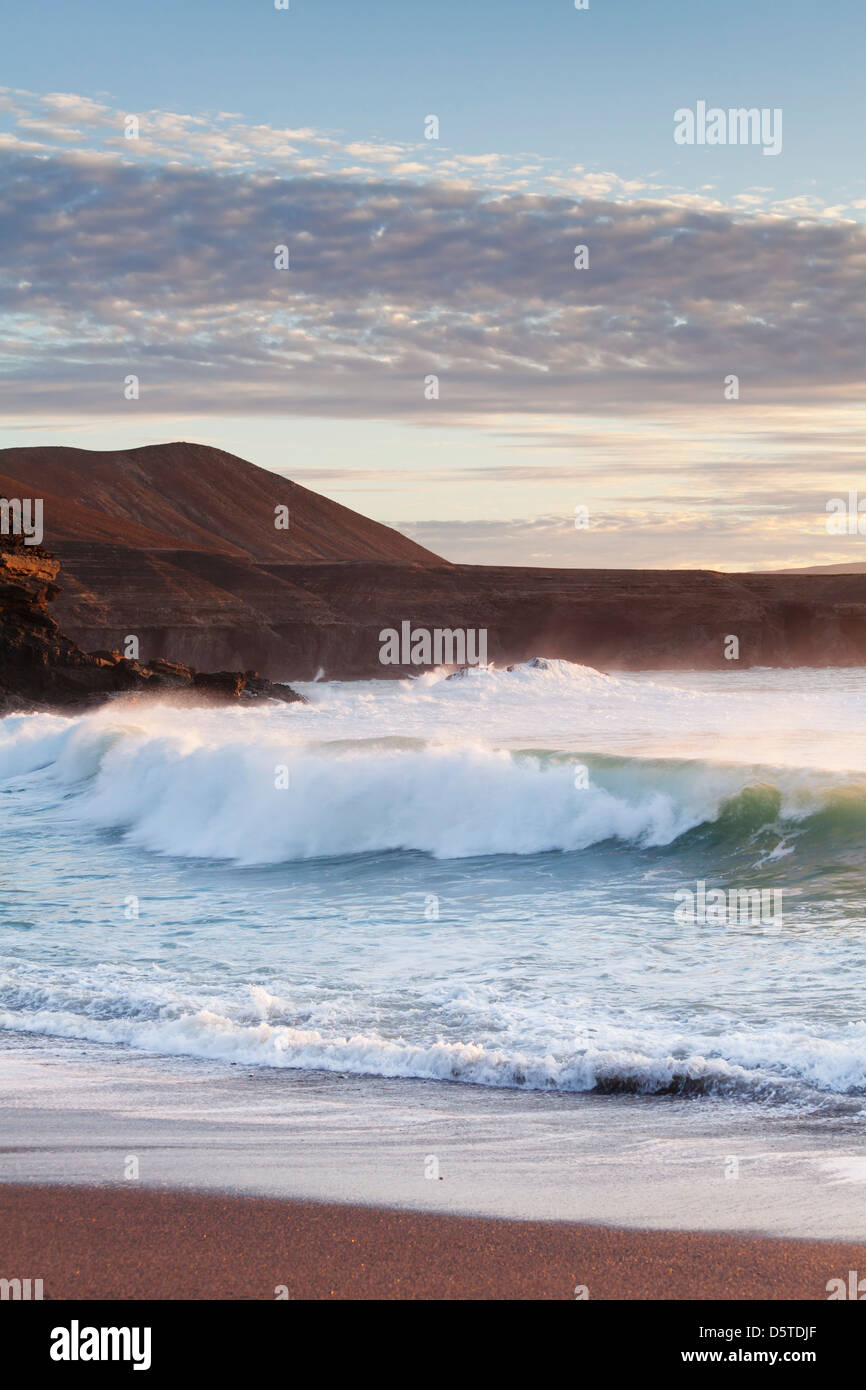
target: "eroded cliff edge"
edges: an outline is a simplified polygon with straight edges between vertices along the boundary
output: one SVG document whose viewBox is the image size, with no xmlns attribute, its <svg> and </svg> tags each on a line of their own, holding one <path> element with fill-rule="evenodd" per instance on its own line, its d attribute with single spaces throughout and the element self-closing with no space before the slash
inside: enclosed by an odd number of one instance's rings
<svg viewBox="0 0 866 1390">
<path fill-rule="evenodd" d="M 93 451 L 57 446 L 0 450 L 0 498 L 37 499 L 44 513 L 44 544 L 62 564 L 62 590 L 52 611 L 62 630 L 84 653 L 123 649 L 133 635 L 151 678 L 173 679 L 165 663 L 234 674 L 254 668 L 273 681 L 382 678 L 419 671 L 380 662 L 381 632 L 407 623 L 426 630 L 484 630 L 488 659 L 501 666 L 541 655 L 608 669 L 741 669 L 751 666 L 866 666 L 866 577 L 854 560 L 852 573 L 722 573 L 709 570 L 553 569 L 449 563 L 394 530 L 223 450 L 182 441 L 119 451 Z M 128 665 L 100 677 L 107 681 L 129 682 Z M 65 688 L 77 670 L 71 657 L 62 668 Z M 729 637 L 737 638 L 737 660 L 729 659 Z M 628 564 L 628 540 L 623 538 L 623 564 Z M 286 512 L 287 529 L 274 524 Z"/>
<path fill-rule="evenodd" d="M 273 685 L 253 671 L 202 673 L 186 665 L 157 659 L 146 664 L 123 658 L 119 652 L 88 653 L 63 633 L 48 608 L 59 594 L 59 561 L 40 547 L 26 545 L 19 537 L 0 537 L 0 715 L 39 709 L 71 709 L 91 707 L 120 694 L 133 698 L 152 695 L 194 704 L 269 699 L 292 703 L 303 698 L 287 686 Z"/>
</svg>

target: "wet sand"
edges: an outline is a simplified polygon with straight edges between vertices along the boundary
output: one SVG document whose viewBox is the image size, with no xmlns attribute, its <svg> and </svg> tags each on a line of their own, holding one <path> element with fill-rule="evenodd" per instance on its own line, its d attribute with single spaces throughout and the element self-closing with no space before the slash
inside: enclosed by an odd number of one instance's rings
<svg viewBox="0 0 866 1390">
<path fill-rule="evenodd" d="M 196 1191 L 500 1219 L 653 1230 L 751 1233 L 756 1236 L 866 1244 L 865 1165 L 857 1127 L 774 1114 L 772 1126 L 757 1107 L 686 1100 L 558 1094 L 260 1068 L 253 1071 L 181 1058 L 165 1059 L 70 1040 L 0 1035 L 0 1184 L 127 1188 L 127 1159 L 136 1156 L 141 1187 L 166 1191 Z M 442 1181 L 428 1180 L 428 1158 L 435 1156 Z M 731 1156 L 737 1157 L 738 1176 L 731 1177 Z"/>
<path fill-rule="evenodd" d="M 292 1299 L 574 1299 L 576 1286 L 585 1286 L 591 1299 L 701 1300 L 827 1299 L 826 1281 L 866 1267 L 866 1245 L 703 1232 L 626 1230 L 562 1222 L 517 1221 L 267 1198 L 139 1188 L 8 1185 L 0 1186 L 0 1277 L 42 1279 L 45 1299 L 274 1300 L 281 1285 Z"/>
</svg>

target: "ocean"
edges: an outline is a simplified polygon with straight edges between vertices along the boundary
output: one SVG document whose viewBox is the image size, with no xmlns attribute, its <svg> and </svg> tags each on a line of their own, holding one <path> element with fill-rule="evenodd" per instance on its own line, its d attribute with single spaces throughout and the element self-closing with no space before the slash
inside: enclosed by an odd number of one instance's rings
<svg viewBox="0 0 866 1390">
<path fill-rule="evenodd" d="M 461 1125 L 542 1114 L 589 1126 L 603 1151 L 607 1134 L 711 1138 L 720 1163 L 732 1127 L 759 1145 L 784 1132 L 790 1152 L 819 1141 L 822 1164 L 861 1165 L 866 1099 L 866 871 L 866 670 L 764 670 L 606 674 L 558 660 L 539 661 L 511 669 L 425 674 L 411 680 L 297 685 L 309 704 L 202 709 L 116 703 L 82 716 L 12 715 L 0 721 L 0 1055 L 53 1061 L 39 1093 L 71 1086 L 73 1064 L 93 1078 L 143 1075 L 217 1087 L 229 1075 L 271 1080 L 266 1106 L 304 1114 L 272 1087 L 278 1073 L 358 1117 L 373 1083 L 398 1117 L 417 1105 L 458 1107 Z"/>
</svg>

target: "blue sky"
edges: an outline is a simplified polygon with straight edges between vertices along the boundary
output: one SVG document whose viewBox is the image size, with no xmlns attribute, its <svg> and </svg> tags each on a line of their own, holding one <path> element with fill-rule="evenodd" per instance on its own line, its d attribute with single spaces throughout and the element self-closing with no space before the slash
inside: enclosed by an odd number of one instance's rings
<svg viewBox="0 0 866 1390">
<path fill-rule="evenodd" d="M 748 568 L 842 560 L 821 525 L 825 498 L 857 483 L 866 339 L 862 72 L 866 6 L 849 0 L 711 4 L 592 0 L 587 12 L 564 0 L 397 3 L 393 0 L 293 0 L 287 13 L 262 0 L 152 0 L 146 5 L 45 3 L 1 7 L 0 156 L 11 203 L 0 215 L 0 444 L 63 442 L 108 448 L 186 436 L 219 444 L 406 529 L 451 558 L 543 564 L 662 564 Z M 785 140 L 777 158 L 749 146 L 677 147 L 672 138 L 673 111 L 697 103 L 782 108 Z M 593 267 L 579 288 L 569 257 L 577 240 L 592 244 Z M 278 241 L 292 245 L 292 279 L 279 281 L 267 259 Z M 142 376 L 141 400 L 118 406 L 116 384 L 129 371 Z M 728 371 L 742 377 L 741 400 L 724 404 L 720 385 Z M 579 536 L 568 522 L 576 505 L 589 505 L 594 526 Z M 441 377 L 441 400 L 427 404 L 419 386 L 429 371 Z M 137 112 L 143 139 L 123 141 L 122 118 Z M 440 140 L 422 138 L 427 114 L 439 116 Z"/>
<path fill-rule="evenodd" d="M 530 151 L 640 177 L 657 168 L 668 181 L 719 178 L 736 191 L 744 180 L 740 159 L 694 173 L 702 152 L 675 150 L 670 139 L 670 110 L 701 97 L 726 105 L 784 107 L 787 147 L 771 178 L 782 193 L 816 181 L 829 192 L 860 176 L 866 108 L 862 73 L 866 20 L 862 0 L 726 0 L 725 5 L 679 0 L 592 0 L 588 12 L 576 12 L 570 0 L 362 0 L 292 0 L 289 12 L 276 12 L 267 0 L 154 0 L 130 6 L 111 0 L 46 0 L 35 6 L 10 5 L 4 26 L 3 81 L 37 91 L 109 92 L 131 110 L 238 110 L 251 122 L 337 130 L 369 139 L 411 141 L 417 138 L 419 108 L 441 114 L 444 141 L 466 153 Z M 756 150 L 751 171 L 767 182 L 771 173 Z"/>
</svg>

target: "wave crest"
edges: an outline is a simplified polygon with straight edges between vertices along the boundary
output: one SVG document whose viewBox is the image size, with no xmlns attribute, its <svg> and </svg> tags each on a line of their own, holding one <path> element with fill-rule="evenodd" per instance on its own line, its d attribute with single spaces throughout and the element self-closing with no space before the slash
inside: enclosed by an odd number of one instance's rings
<svg viewBox="0 0 866 1390">
<path fill-rule="evenodd" d="M 577 851 L 614 839 L 641 848 L 664 848 L 691 832 L 710 833 L 717 847 L 735 846 L 766 825 L 784 832 L 807 821 L 814 834 L 856 834 L 866 826 L 866 783 L 862 778 L 798 769 L 767 769 L 694 760 L 652 759 L 497 749 L 476 739 L 441 741 L 406 738 L 348 739 L 313 742 L 284 717 L 244 718 L 232 712 L 196 717 L 173 710 L 151 710 L 136 717 L 118 711 L 71 720 L 48 716 L 7 718 L 0 734 L 0 777 L 39 775 L 67 789 L 67 813 L 96 826 L 122 831 L 134 843 L 152 852 L 257 863 L 409 850 L 444 858 Z"/>
</svg>

